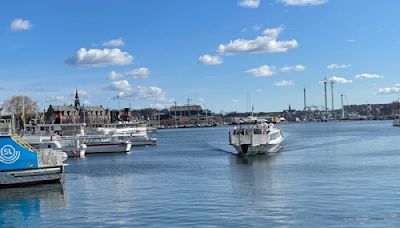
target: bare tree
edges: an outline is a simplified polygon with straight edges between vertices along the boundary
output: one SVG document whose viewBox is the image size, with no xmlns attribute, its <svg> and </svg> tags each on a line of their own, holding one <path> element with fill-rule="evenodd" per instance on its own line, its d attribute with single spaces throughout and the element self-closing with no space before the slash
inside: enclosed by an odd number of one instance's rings
<svg viewBox="0 0 400 228">
<path fill-rule="evenodd" d="M 37 103 L 33 101 L 30 97 L 26 96 L 13 96 L 13 97 L 5 101 L 3 105 L 3 109 L 7 112 L 14 115 L 14 117 L 16 121 L 17 126 L 19 126 L 19 130 L 23 128 L 23 124 L 32 119 L 36 117 L 38 112 L 38 108 Z"/>
</svg>

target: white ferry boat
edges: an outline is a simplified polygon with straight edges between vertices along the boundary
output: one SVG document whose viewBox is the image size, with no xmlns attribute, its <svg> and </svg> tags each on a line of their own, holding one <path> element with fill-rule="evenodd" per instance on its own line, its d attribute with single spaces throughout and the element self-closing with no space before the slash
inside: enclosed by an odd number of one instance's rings
<svg viewBox="0 0 400 228">
<path fill-rule="evenodd" d="M 235 148 L 239 155 L 253 155 L 260 154 L 273 153 L 278 152 L 284 139 L 281 129 L 275 128 L 273 124 L 260 123 L 256 125 L 252 125 L 245 128 L 236 128 L 231 132 L 229 132 L 229 140 L 230 144 Z"/>
<path fill-rule="evenodd" d="M 80 141 L 86 145 L 86 147 L 85 154 L 100 153 L 124 153 L 129 152 L 131 151 L 132 143 L 129 141 L 122 140 L 117 137 L 119 136 L 115 136 L 93 135 L 78 135 L 75 137 L 78 137 Z"/>
<path fill-rule="evenodd" d="M 56 152 L 51 149 L 39 150 L 35 150 L 18 136 L 14 135 L 0 135 L 0 187 L 11 187 L 15 186 L 35 184 L 51 182 L 58 182 L 62 180 L 64 169 L 64 162 L 67 158 L 66 154 L 62 152 Z"/>
</svg>

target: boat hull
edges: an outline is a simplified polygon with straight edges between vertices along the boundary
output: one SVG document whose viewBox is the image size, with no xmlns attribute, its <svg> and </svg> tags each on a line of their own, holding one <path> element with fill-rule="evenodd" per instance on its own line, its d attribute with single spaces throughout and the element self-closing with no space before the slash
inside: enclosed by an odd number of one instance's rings
<svg viewBox="0 0 400 228">
<path fill-rule="evenodd" d="M 276 153 L 281 149 L 281 144 L 268 144 L 253 146 L 249 144 L 243 144 L 241 145 L 232 145 L 235 149 L 239 155 L 244 155 L 251 156 L 259 154 Z"/>
<path fill-rule="evenodd" d="M 87 147 L 85 151 L 85 154 L 102 153 L 125 153 L 130 151 L 131 149 L 132 144 L 130 143 L 120 143 L 116 144 L 97 144 L 87 145 Z"/>
<path fill-rule="evenodd" d="M 38 184 L 57 182 L 62 182 L 64 167 L 62 166 L 57 166 L 55 167 L 50 167 L 30 169 L 19 170 L 5 171 L 0 171 L 0 188 L 7 187 L 14 187 L 31 185 Z"/>
</svg>

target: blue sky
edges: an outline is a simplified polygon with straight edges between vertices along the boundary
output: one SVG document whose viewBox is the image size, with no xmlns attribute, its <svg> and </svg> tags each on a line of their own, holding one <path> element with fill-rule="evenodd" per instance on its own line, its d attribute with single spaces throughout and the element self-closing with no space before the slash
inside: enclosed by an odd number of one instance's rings
<svg viewBox="0 0 400 228">
<path fill-rule="evenodd" d="M 130 105 L 135 108 L 152 107 L 167 107 L 175 101 L 179 104 L 184 104 L 189 97 L 192 103 L 201 104 L 216 111 L 247 111 L 247 93 L 256 111 L 280 111 L 287 108 L 289 104 L 295 109 L 303 109 L 303 88 L 307 87 L 309 104 L 324 105 L 323 88 L 320 82 L 326 77 L 335 83 L 335 106 L 339 107 L 340 93 L 345 94 L 347 104 L 392 102 L 400 96 L 399 64 L 400 58 L 400 16 L 398 12 L 400 1 L 394 0 L 259 0 L 220 0 L 149 0 L 117 1 L 1 1 L 0 6 L 0 103 L 13 95 L 29 95 L 43 107 L 53 104 L 69 104 L 73 99 L 72 94 L 75 89 L 81 90 L 82 99 L 86 104 L 99 105 L 115 108 Z"/>
</svg>

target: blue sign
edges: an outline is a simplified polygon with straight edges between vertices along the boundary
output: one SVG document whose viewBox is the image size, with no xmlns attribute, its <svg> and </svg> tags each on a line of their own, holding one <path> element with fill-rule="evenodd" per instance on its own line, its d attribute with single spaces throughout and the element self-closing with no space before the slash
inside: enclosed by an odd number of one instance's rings
<svg viewBox="0 0 400 228">
<path fill-rule="evenodd" d="M 26 148 L 14 141 L 11 136 L 0 136 L 0 171 L 9 170 L 27 169 L 32 168 L 38 168 L 38 158 L 37 153 Z"/>
</svg>

